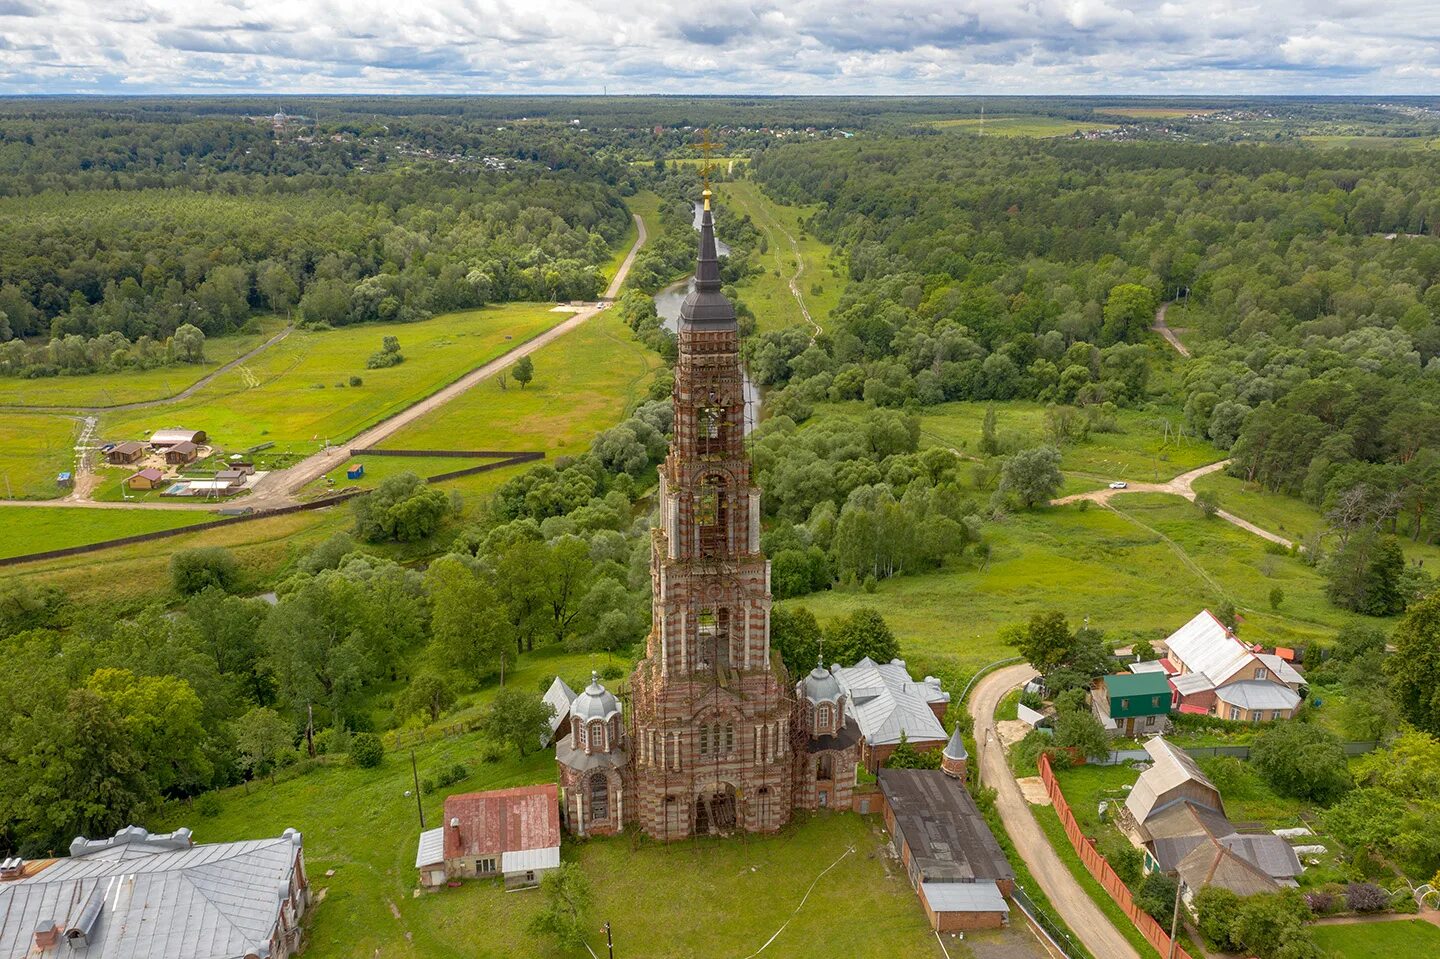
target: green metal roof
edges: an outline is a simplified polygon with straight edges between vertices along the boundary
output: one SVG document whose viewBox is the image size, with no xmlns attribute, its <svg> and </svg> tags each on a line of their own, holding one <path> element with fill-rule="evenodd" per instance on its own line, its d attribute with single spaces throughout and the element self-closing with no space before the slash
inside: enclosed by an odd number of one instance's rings
<svg viewBox="0 0 1440 959">
<path fill-rule="evenodd" d="M 1108 694 L 1112 699 L 1120 697 L 1138 697 L 1162 695 L 1169 699 L 1170 689 L 1167 677 L 1163 673 L 1153 672 L 1108 675 L 1103 678 Z"/>
</svg>

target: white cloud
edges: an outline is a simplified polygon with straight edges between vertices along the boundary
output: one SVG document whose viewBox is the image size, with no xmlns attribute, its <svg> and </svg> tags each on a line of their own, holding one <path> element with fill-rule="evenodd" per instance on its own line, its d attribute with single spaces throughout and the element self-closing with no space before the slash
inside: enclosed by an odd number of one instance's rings
<svg viewBox="0 0 1440 959">
<path fill-rule="evenodd" d="M 113 0 L 0 0 L 0 93 L 285 91 L 290 92 L 599 92 L 868 94 L 873 93 L 1433 93 L 1440 70 L 1440 7 L 1432 0 L 1398 7 L 1370 0 L 854 0 L 710 0 L 679 3 L 648 0 Z"/>
</svg>

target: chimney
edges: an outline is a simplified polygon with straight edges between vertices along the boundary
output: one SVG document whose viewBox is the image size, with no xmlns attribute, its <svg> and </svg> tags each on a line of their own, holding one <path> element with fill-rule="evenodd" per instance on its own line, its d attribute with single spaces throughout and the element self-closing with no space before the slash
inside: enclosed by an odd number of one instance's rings
<svg viewBox="0 0 1440 959">
<path fill-rule="evenodd" d="M 52 948 L 58 943 L 61 931 L 59 924 L 53 919 L 45 919 L 38 924 L 34 931 L 34 941 L 36 948 L 42 951 Z"/>
<path fill-rule="evenodd" d="M 450 827 L 458 830 L 460 826 L 460 819 L 457 817 L 452 817 L 449 823 Z"/>
<path fill-rule="evenodd" d="M 0 881 L 9 881 L 23 878 L 25 861 L 19 857 L 0 859 Z"/>
</svg>

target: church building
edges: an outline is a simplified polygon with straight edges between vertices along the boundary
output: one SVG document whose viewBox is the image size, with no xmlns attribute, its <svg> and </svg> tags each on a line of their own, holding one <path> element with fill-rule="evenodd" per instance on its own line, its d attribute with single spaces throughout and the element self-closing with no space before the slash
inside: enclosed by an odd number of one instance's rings
<svg viewBox="0 0 1440 959">
<path fill-rule="evenodd" d="M 634 824 L 650 837 L 665 841 L 734 831 L 771 832 L 787 824 L 793 809 L 850 808 L 864 737 L 854 697 L 838 667 L 827 670 L 820 664 L 793 684 L 770 644 L 770 565 L 760 548 L 760 491 L 753 483 L 745 442 L 745 406 L 738 325 L 733 304 L 723 295 L 708 188 L 704 196 L 695 284 L 680 308 L 674 390 L 674 436 L 658 481 L 659 524 L 652 532 L 653 625 L 645 656 L 630 675 L 625 705 L 596 678 L 572 701 L 568 714 L 556 718 L 556 753 L 565 825 L 573 835 L 609 834 Z M 925 691 L 916 710 L 936 726 L 949 696 L 909 680 L 904 686 Z M 864 689 L 867 704 L 880 693 Z"/>
</svg>

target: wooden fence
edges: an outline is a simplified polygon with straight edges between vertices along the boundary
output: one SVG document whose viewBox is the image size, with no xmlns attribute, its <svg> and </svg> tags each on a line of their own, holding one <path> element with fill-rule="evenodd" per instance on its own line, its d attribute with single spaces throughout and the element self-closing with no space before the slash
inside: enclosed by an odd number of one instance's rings
<svg viewBox="0 0 1440 959">
<path fill-rule="evenodd" d="M 1053 773 L 1048 757 L 1042 754 L 1038 763 L 1042 780 L 1069 841 L 1087 870 L 1101 885 L 1152 946 L 1163 956 L 1170 956 L 1171 939 L 1166 929 L 1147 913 L 1135 904 L 1131 892 L 1079 827 Z M 1176 959 L 1193 959 L 1187 951 L 1177 946 L 1175 953 Z"/>
</svg>

